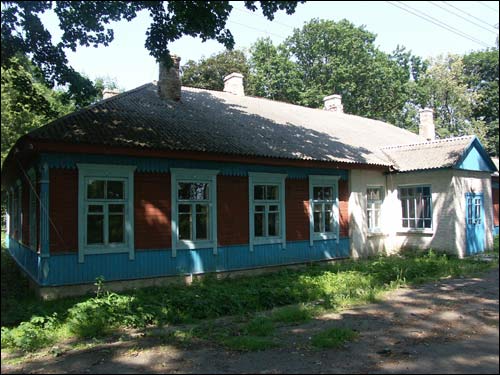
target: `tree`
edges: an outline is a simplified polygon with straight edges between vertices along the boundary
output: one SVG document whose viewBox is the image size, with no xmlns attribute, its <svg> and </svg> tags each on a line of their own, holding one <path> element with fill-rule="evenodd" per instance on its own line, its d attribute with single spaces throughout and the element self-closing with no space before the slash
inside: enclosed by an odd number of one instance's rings
<svg viewBox="0 0 500 375">
<path fill-rule="evenodd" d="M 113 29 L 106 26 L 112 21 L 133 20 L 141 10 L 149 12 L 152 21 L 146 35 L 145 46 L 153 57 L 170 65 L 168 44 L 185 35 L 199 37 L 203 40 L 215 39 L 229 49 L 234 47 L 234 38 L 225 25 L 233 6 L 227 1 L 171 1 L 167 2 L 155 1 L 133 2 L 111 1 L 7 1 L 2 3 L 1 38 L 1 66 L 8 69 L 11 58 L 19 54 L 29 56 L 51 88 L 55 85 L 68 85 L 68 94 L 80 105 L 88 104 L 88 98 L 96 96 L 97 92 L 91 81 L 79 74 L 69 66 L 64 49 L 76 50 L 77 46 L 91 46 L 107 45 L 114 40 Z M 52 8 L 55 2 L 54 9 L 63 33 L 61 42 L 56 45 L 52 43 L 51 36 L 42 23 L 39 16 Z M 298 1 L 261 1 L 260 6 L 265 17 L 272 21 L 277 10 L 285 10 L 287 14 L 294 14 Z M 256 1 L 245 1 L 245 7 L 253 12 L 257 10 Z"/>
<path fill-rule="evenodd" d="M 11 58 L 7 68 L 1 67 L 1 74 L 1 158 L 2 164 L 10 149 L 19 137 L 54 119 L 75 110 L 75 104 L 67 99 L 65 93 L 61 90 L 52 90 L 45 85 L 40 71 L 30 63 L 25 56 Z"/>
<path fill-rule="evenodd" d="M 499 135 L 498 131 L 499 119 L 499 52 L 498 45 L 494 48 L 470 53 L 464 56 L 463 60 L 465 79 L 468 89 L 478 94 L 476 100 L 472 105 L 472 118 L 477 121 L 484 121 L 485 125 L 485 136 L 483 145 L 491 155 L 499 156 Z"/>
<path fill-rule="evenodd" d="M 300 102 L 301 93 L 303 90 L 303 83 L 296 64 L 292 62 L 286 48 L 282 45 L 275 47 L 270 38 L 262 38 L 256 41 L 251 48 L 250 67 L 251 74 L 248 78 L 249 84 L 249 92 L 257 96 L 285 102 L 296 103 Z"/>
<path fill-rule="evenodd" d="M 315 107 L 321 107 L 323 103 L 323 97 L 332 94 L 341 94 L 345 112 L 393 122 L 406 101 L 406 87 L 407 79 L 401 67 L 387 55 L 376 48 L 374 44 L 376 35 L 361 27 L 357 27 L 345 19 L 338 22 L 326 20 L 313 19 L 301 29 L 296 29 L 291 37 L 286 40 L 285 45 L 290 54 L 291 60 L 295 62 L 300 73 L 304 88 L 299 103 L 306 106 Z"/>
<path fill-rule="evenodd" d="M 216 54 L 206 59 L 202 58 L 197 62 L 190 60 L 182 67 L 182 81 L 183 85 L 197 88 L 222 91 L 224 86 L 223 78 L 231 73 L 236 72 L 243 74 L 247 78 L 249 74 L 249 66 L 244 52 L 239 50 L 227 51 Z M 246 85 L 246 78 L 243 83 Z"/>
</svg>

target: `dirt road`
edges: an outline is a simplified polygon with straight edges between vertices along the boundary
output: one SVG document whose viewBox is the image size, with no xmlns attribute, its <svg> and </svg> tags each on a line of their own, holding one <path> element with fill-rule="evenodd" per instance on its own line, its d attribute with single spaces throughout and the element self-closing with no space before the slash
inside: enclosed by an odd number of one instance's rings
<svg viewBox="0 0 500 375">
<path fill-rule="evenodd" d="M 142 337 L 98 345 L 90 349 L 70 350 L 57 357 L 43 356 L 15 365 L 2 364 L 2 373 L 201 373 L 434 373 L 499 373 L 499 273 L 498 268 L 478 278 L 450 279 L 413 288 L 405 288 L 386 294 L 383 302 L 349 309 L 337 314 L 323 315 L 306 324 L 282 327 L 277 333 L 282 344 L 280 348 L 244 353 L 224 350 L 219 346 L 198 342 L 185 347 L 162 343 L 156 339 Z M 309 345 L 310 337 L 321 330 L 334 327 L 349 327 L 360 334 L 357 340 L 348 344 L 342 349 L 316 350 Z"/>
</svg>

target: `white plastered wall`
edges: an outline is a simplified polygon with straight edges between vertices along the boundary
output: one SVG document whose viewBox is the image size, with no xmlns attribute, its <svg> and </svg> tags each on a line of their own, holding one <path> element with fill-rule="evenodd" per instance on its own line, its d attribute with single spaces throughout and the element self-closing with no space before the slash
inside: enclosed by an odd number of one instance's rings
<svg viewBox="0 0 500 375">
<path fill-rule="evenodd" d="M 493 217 L 490 179 L 488 173 L 446 169 L 442 170 L 426 171 L 385 175 L 379 171 L 354 170 L 350 172 L 349 222 L 351 245 L 351 256 L 355 258 L 364 257 L 380 253 L 394 253 L 404 248 L 433 249 L 450 252 L 461 257 L 465 255 L 466 238 L 465 217 L 465 193 L 471 189 L 484 194 L 486 249 L 491 248 L 493 239 L 491 230 Z M 404 185 L 430 185 L 432 197 L 432 228 L 418 232 L 408 232 L 401 228 L 401 203 L 398 197 L 398 187 Z M 366 189 L 371 186 L 384 186 L 385 195 L 381 213 L 381 223 L 382 234 L 370 234 L 367 227 L 366 202 Z"/>
<path fill-rule="evenodd" d="M 485 249 L 488 250 L 493 248 L 493 210 L 491 184 L 491 177 L 489 173 L 458 170 L 454 170 L 453 180 L 453 184 L 455 192 L 455 200 L 454 204 L 463 214 L 459 216 L 455 223 L 457 236 L 456 244 L 458 248 L 459 256 L 465 256 L 466 252 L 466 222 L 465 213 L 466 207 L 465 194 L 469 192 L 483 193 L 483 197 L 485 234 Z"/>
</svg>

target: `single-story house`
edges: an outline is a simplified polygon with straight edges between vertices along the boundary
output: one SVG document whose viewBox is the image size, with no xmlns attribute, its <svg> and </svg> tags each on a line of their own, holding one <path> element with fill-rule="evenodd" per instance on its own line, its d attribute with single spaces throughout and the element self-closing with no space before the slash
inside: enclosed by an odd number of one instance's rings
<svg viewBox="0 0 500 375">
<path fill-rule="evenodd" d="M 10 253 L 41 292 L 63 286 L 91 285 L 99 275 L 108 281 L 155 280 L 163 277 L 242 270 L 395 252 L 403 248 L 434 248 L 464 257 L 492 247 L 493 212 L 491 174 L 497 169 L 475 136 L 435 140 L 432 109 L 422 109 L 420 135 L 386 123 L 344 113 L 340 95 L 325 96 L 325 109 L 315 109 L 244 95 L 242 74 L 234 73 L 226 77 L 224 92 L 181 87 L 177 57 L 173 68 L 167 69 L 160 63 L 160 80 L 108 98 L 56 120 L 21 137 L 9 153 L 2 168 L 2 187 L 8 192 L 8 246 Z"/>
</svg>

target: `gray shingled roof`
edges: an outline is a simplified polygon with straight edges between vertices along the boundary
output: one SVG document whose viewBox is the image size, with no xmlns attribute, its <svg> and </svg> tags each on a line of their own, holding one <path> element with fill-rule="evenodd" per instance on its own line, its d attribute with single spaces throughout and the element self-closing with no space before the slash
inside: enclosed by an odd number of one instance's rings
<svg viewBox="0 0 500 375">
<path fill-rule="evenodd" d="M 105 100 L 56 120 L 28 134 L 32 139 L 168 150 L 223 153 L 239 155 L 370 164 L 393 166 L 402 171 L 448 167 L 454 165 L 471 141 L 473 137 L 464 137 L 428 142 L 416 134 L 383 122 L 352 115 L 310 108 L 264 99 L 222 92 L 183 87 L 181 102 L 167 101 L 159 98 L 156 84 L 147 84 Z"/>
<path fill-rule="evenodd" d="M 239 96 L 228 93 L 183 87 L 181 102 L 166 101 L 158 98 L 156 84 L 147 84 L 97 103 L 85 109 L 72 113 L 30 133 L 30 138 L 56 141 L 138 147 L 156 149 L 228 153 L 242 155 L 388 165 L 392 164 L 380 148 L 388 144 L 418 142 L 422 140 L 418 135 L 383 122 L 352 115 L 335 113 L 318 109 L 313 109 L 255 97 Z"/>
<path fill-rule="evenodd" d="M 407 171 L 431 169 L 451 167 L 455 165 L 460 159 L 464 152 L 476 137 L 473 136 L 463 136 L 413 144 L 389 146 L 382 148 L 384 152 L 393 162 L 399 171 Z"/>
</svg>

